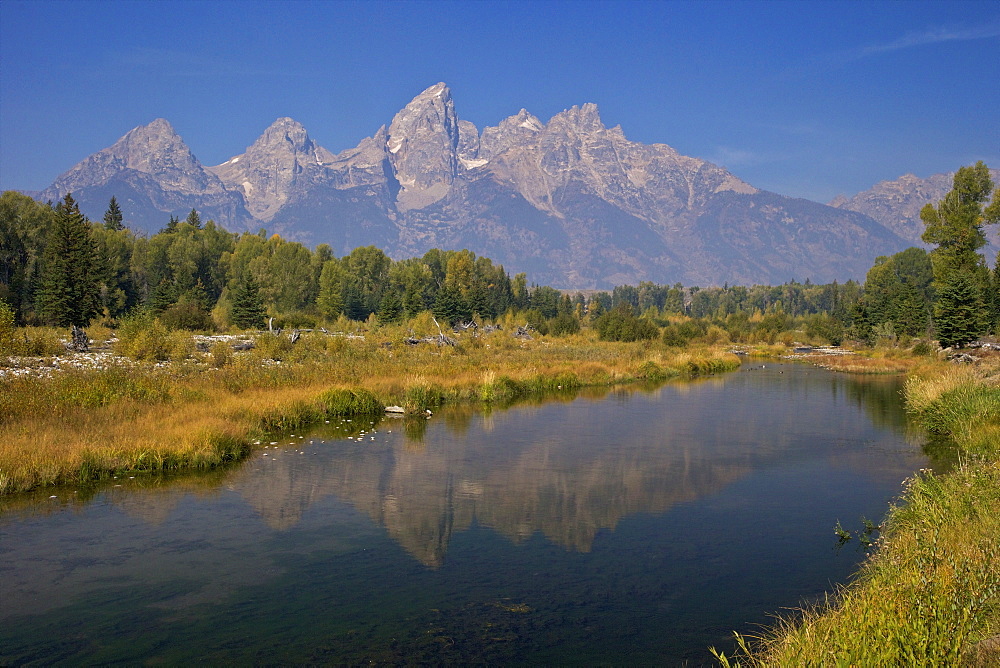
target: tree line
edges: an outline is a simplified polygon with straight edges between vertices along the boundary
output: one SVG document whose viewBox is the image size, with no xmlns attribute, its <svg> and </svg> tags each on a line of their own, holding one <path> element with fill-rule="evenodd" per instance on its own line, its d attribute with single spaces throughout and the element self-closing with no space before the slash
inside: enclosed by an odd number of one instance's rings
<svg viewBox="0 0 1000 668">
<path fill-rule="evenodd" d="M 542 301 L 555 291 L 528 286 L 525 273 L 510 277 L 502 266 L 468 251 L 430 250 L 421 257 L 394 261 L 375 246 L 360 247 L 338 259 L 326 243 L 312 249 L 276 234 L 228 232 L 211 221 L 203 222 L 195 209 L 183 221 L 171 216 L 165 227 L 151 237 L 139 236 L 125 226 L 116 199 L 112 198 L 102 222 L 88 221 L 70 194 L 53 206 L 9 190 L 0 197 L 0 298 L 10 305 L 19 324 L 71 325 L 84 326 L 100 318 L 111 323 L 135 309 L 149 310 L 174 327 L 197 330 L 234 325 L 246 328 L 262 326 L 265 314 L 288 326 L 308 326 L 344 317 L 361 322 L 374 314 L 383 322 L 395 322 L 429 309 L 449 324 L 478 317 L 492 320 L 512 308 L 528 309 L 534 291 Z"/>
<path fill-rule="evenodd" d="M 13 191 L 0 195 L 0 300 L 7 302 L 18 324 L 85 325 L 99 319 L 110 325 L 137 309 L 155 316 L 172 329 L 262 328 L 266 317 L 274 317 L 281 326 L 308 327 L 343 319 L 397 323 L 428 310 L 447 325 L 475 319 L 493 320 L 513 310 L 542 333 L 565 334 L 579 331 L 581 324 L 594 324 L 602 338 L 623 339 L 662 338 L 677 345 L 721 330 L 731 341 L 771 339 L 794 326 L 831 343 L 852 340 L 870 343 L 934 337 L 944 345 L 963 345 L 983 334 L 1000 330 L 1000 262 L 991 272 L 979 250 L 986 244 L 982 226 L 1000 221 L 1000 203 L 983 162 L 957 171 L 952 190 L 940 203 L 928 204 L 920 214 L 927 227 L 923 238 L 933 249 L 912 248 L 876 260 L 863 285 L 853 281 L 820 284 L 790 282 L 777 286 L 688 287 L 645 282 L 608 291 L 565 293 L 548 286 L 529 285 L 525 273 L 510 277 L 503 267 L 471 252 L 432 249 L 421 257 L 394 261 L 375 246 L 359 247 L 339 259 L 325 243 L 313 249 L 275 234 L 228 232 L 194 210 L 183 220 L 171 216 L 162 231 L 147 238 L 128 229 L 114 196 L 102 221 L 87 221 L 70 194 L 57 204 L 44 204 Z"/>
</svg>

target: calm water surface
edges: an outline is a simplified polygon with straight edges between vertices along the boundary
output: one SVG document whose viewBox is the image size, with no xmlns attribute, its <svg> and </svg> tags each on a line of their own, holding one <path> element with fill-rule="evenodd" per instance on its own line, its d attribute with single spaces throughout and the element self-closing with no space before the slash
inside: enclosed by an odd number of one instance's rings
<svg viewBox="0 0 1000 668">
<path fill-rule="evenodd" d="M 305 434 L 288 435 L 239 466 L 199 476 L 121 479 L 93 489 L 69 488 L 5 500 L 0 513 L 0 664 L 43 663 L 401 663 L 698 664 L 711 662 L 708 645 L 731 649 L 731 630 L 752 631 L 772 614 L 818 596 L 849 576 L 864 555 L 853 545 L 837 550 L 833 526 L 861 527 L 860 517 L 880 518 L 908 475 L 929 464 L 901 411 L 898 380 L 837 375 L 802 365 L 756 363 L 730 374 L 643 391 L 632 389 L 562 398 L 485 414 L 459 410 L 442 411 L 429 420 L 337 421 Z"/>
</svg>

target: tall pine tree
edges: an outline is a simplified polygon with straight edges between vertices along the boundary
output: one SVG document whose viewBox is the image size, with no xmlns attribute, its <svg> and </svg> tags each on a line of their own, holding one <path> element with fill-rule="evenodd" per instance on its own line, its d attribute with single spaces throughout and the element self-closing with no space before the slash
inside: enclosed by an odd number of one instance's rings
<svg viewBox="0 0 1000 668">
<path fill-rule="evenodd" d="M 89 223 L 70 193 L 55 208 L 55 218 L 43 256 L 38 304 L 39 313 L 45 322 L 59 326 L 76 325 L 82 327 L 87 326 L 100 312 L 100 278 L 102 274 L 100 259 Z"/>
<path fill-rule="evenodd" d="M 104 215 L 104 226 L 107 230 L 118 231 L 124 229 L 123 219 L 123 215 L 115 197 L 113 195 L 110 200 L 108 208 Z"/>
<path fill-rule="evenodd" d="M 249 272 L 245 272 L 243 277 L 236 286 L 232 300 L 231 318 L 233 323 L 242 329 L 263 329 L 266 313 L 257 283 Z"/>
<path fill-rule="evenodd" d="M 196 229 L 201 229 L 202 223 L 199 215 L 196 209 L 192 208 L 185 221 L 187 223 Z"/>
<path fill-rule="evenodd" d="M 976 339 L 986 329 L 988 310 L 984 302 L 981 291 L 973 275 L 969 272 L 956 272 L 950 276 L 939 290 L 935 306 L 934 321 L 939 342 L 943 347 L 961 347 Z"/>
</svg>

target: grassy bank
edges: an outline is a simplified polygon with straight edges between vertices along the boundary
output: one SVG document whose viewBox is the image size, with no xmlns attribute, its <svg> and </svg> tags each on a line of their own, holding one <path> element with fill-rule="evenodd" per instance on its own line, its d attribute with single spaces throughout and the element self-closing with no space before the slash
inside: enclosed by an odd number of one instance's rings
<svg viewBox="0 0 1000 668">
<path fill-rule="evenodd" d="M 737 657 L 721 657 L 721 664 L 750 666 L 851 665 L 891 666 L 902 665 L 1000 665 L 1000 358 L 993 357 L 973 367 L 940 363 L 922 366 L 910 375 L 905 388 L 907 407 L 929 431 L 951 436 L 961 454 L 959 467 L 944 476 L 925 471 L 908 481 L 901 500 L 888 514 L 874 552 L 850 584 L 834 594 L 825 604 L 802 612 L 761 636 L 739 636 Z"/>
<path fill-rule="evenodd" d="M 653 381 L 734 369 L 740 364 L 736 356 L 711 347 L 675 352 L 657 343 L 602 343 L 589 333 L 550 340 L 519 341 L 503 331 L 464 340 L 457 346 L 405 346 L 371 338 L 364 340 L 307 333 L 296 345 L 266 334 L 253 351 L 235 354 L 215 349 L 202 359 L 180 355 L 170 364 L 112 364 L 105 369 L 62 371 L 47 378 L 32 376 L 0 380 L 0 495 L 48 485 L 84 481 L 127 472 L 211 467 L 246 456 L 268 431 L 298 427 L 335 415 L 380 413 L 390 404 L 418 413 L 453 401 L 498 405 L 541 392 L 640 381 Z"/>
</svg>

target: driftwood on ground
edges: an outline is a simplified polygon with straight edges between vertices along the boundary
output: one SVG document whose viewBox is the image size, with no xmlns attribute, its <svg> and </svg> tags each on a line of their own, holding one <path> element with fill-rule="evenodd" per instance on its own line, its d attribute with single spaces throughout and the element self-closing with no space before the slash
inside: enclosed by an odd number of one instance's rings
<svg viewBox="0 0 1000 668">
<path fill-rule="evenodd" d="M 518 326 L 513 333 L 513 337 L 524 340 L 531 340 L 534 338 L 530 335 L 529 330 L 532 329 L 528 323 L 523 326 Z"/>
<path fill-rule="evenodd" d="M 72 325 L 70 346 L 73 351 L 78 352 L 89 352 L 89 338 L 84 330 L 76 325 Z"/>
</svg>

